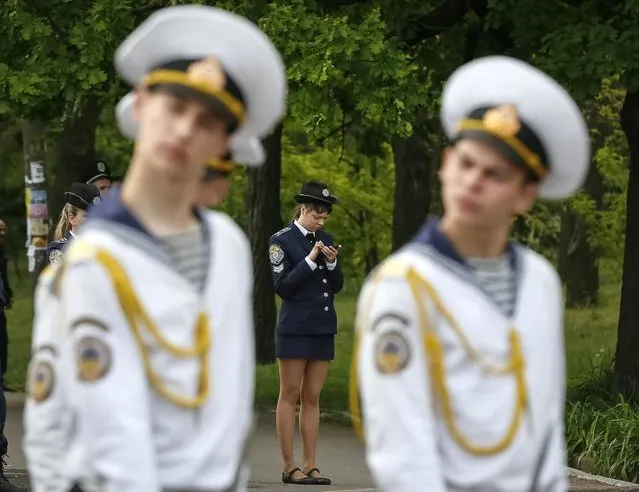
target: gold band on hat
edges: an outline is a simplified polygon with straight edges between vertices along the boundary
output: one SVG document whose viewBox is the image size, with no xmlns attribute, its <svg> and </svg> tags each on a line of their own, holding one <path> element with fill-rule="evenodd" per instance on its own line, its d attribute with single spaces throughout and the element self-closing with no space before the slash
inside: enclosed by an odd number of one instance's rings
<svg viewBox="0 0 639 492">
<path fill-rule="evenodd" d="M 175 84 L 187 87 L 219 100 L 236 118 L 241 125 L 245 117 L 245 108 L 243 103 L 234 96 L 224 89 L 226 82 L 226 77 L 218 61 L 213 58 L 208 58 L 191 64 L 186 72 L 177 70 L 161 68 L 151 72 L 143 79 L 143 85 L 148 86 L 158 84 Z"/>
<path fill-rule="evenodd" d="M 228 160 L 220 159 L 211 159 L 206 163 L 206 167 L 209 169 L 226 173 L 230 173 L 234 171 L 236 167 L 234 163 Z"/>
<path fill-rule="evenodd" d="M 491 109 L 485 113 L 482 119 L 464 119 L 457 126 L 457 131 L 478 131 L 486 133 L 501 140 L 509 146 L 524 161 L 527 166 L 538 178 L 542 178 L 548 174 L 548 169 L 542 163 L 540 157 L 516 136 L 522 126 L 518 119 L 516 111 L 513 105 L 506 105 L 498 108 Z"/>
</svg>

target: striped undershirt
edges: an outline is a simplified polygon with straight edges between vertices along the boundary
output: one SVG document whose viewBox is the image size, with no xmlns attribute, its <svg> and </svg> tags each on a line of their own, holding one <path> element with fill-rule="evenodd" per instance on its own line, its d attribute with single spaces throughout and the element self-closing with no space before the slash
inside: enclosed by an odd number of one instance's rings
<svg viewBox="0 0 639 492">
<path fill-rule="evenodd" d="M 507 316 L 511 315 L 515 298 L 515 273 L 508 256 L 506 255 L 496 258 L 467 258 L 466 260 L 470 266 L 474 269 L 473 273 L 477 281 L 504 314 Z"/>
<path fill-rule="evenodd" d="M 199 226 L 194 229 L 181 234 L 162 236 L 165 251 L 174 262 L 175 266 L 179 273 L 185 277 L 198 291 L 202 286 L 206 275 L 206 271 L 208 260 L 208 249 L 204 242 L 204 237 L 202 226 Z"/>
</svg>

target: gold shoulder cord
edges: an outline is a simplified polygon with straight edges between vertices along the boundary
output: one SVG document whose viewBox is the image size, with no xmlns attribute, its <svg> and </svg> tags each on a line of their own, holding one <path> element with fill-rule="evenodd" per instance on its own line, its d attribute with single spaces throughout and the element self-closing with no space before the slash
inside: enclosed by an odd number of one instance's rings
<svg viewBox="0 0 639 492">
<path fill-rule="evenodd" d="M 197 322 L 194 347 L 184 348 L 173 344 L 163 337 L 156 325 L 142 306 L 124 269 L 114 256 L 102 249 L 97 249 L 95 258 L 106 270 L 112 281 L 119 302 L 126 318 L 131 328 L 142 357 L 146 374 L 153 388 L 165 398 L 177 406 L 190 409 L 200 408 L 207 400 L 210 392 L 209 383 L 209 353 L 212 343 L 210 338 L 208 316 L 204 313 L 200 313 Z M 179 358 L 199 358 L 200 372 L 198 391 L 196 397 L 184 397 L 169 390 L 151 365 L 150 351 L 142 339 L 140 322 L 145 326 L 155 341 L 168 352 Z"/>
<path fill-rule="evenodd" d="M 520 336 L 512 327 L 509 331 L 510 359 L 506 364 L 501 366 L 490 363 L 472 345 L 458 324 L 446 308 L 432 285 L 411 267 L 405 276 L 418 309 L 419 321 L 425 351 L 428 357 L 430 378 L 435 393 L 439 398 L 443 415 L 448 431 L 455 442 L 469 454 L 477 456 L 487 456 L 499 454 L 511 446 L 520 428 L 528 397 L 525 382 L 525 363 L 522 351 Z M 443 348 L 436 331 L 430 326 L 428 309 L 424 297 L 424 293 L 430 298 L 435 308 L 444 318 L 457 336 L 468 357 L 487 374 L 500 376 L 512 374 L 516 381 L 515 410 L 510 424 L 503 438 L 494 444 L 486 446 L 480 446 L 470 442 L 462 433 L 455 420 L 450 394 L 448 390 Z M 359 326 L 356 331 L 354 350 L 351 363 L 351 375 L 349 397 L 353 427 L 363 441 L 363 434 L 358 389 L 358 380 L 357 369 L 359 354 Z M 379 276 L 373 280 L 374 284 L 379 283 Z M 368 300 L 368 305 L 375 296 L 371 295 Z M 366 313 L 371 311 L 367 308 Z"/>
</svg>

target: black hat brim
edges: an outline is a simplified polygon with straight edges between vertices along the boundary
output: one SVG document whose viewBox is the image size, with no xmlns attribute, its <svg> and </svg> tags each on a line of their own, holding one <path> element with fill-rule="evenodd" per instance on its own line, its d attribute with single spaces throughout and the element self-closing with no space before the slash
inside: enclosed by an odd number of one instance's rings
<svg viewBox="0 0 639 492">
<path fill-rule="evenodd" d="M 98 174 L 93 176 L 86 180 L 86 184 L 92 184 L 96 181 L 100 180 L 101 179 L 107 179 L 111 180 L 112 179 L 110 175 L 106 173 L 100 173 Z"/>
<path fill-rule="evenodd" d="M 463 139 L 475 140 L 486 144 L 492 148 L 503 157 L 516 166 L 525 170 L 532 171 L 528 166 L 523 158 L 509 145 L 498 137 L 486 132 L 478 130 L 465 130 L 460 132 L 455 140 L 456 141 Z"/>
<path fill-rule="evenodd" d="M 334 195 L 330 195 L 327 197 L 321 197 L 299 193 L 294 196 L 294 200 L 298 203 L 315 203 L 325 205 L 333 205 L 338 202 L 338 198 Z"/>
<path fill-rule="evenodd" d="M 92 206 L 84 198 L 72 192 L 66 192 L 64 193 L 67 203 L 77 208 L 86 211 Z"/>
<path fill-rule="evenodd" d="M 214 114 L 232 130 L 238 126 L 238 122 L 236 117 L 221 100 L 211 95 L 199 91 L 193 88 L 179 84 L 170 84 L 161 83 L 150 86 L 150 90 L 156 90 L 165 91 L 181 99 L 194 101 L 202 105 Z"/>
</svg>

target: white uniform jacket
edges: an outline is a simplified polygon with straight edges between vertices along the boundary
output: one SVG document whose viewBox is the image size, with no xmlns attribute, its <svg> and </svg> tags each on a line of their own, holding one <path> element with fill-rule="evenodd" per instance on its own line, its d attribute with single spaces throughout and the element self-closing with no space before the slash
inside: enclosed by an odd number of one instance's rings
<svg viewBox="0 0 639 492">
<path fill-rule="evenodd" d="M 247 237 L 231 219 L 221 212 L 198 211 L 210 255 L 204 287 L 199 291 L 178 272 L 156 238 L 148 234 L 120 200 L 116 189 L 96 208 L 67 252 L 58 274 L 59 346 L 58 377 L 66 412 L 74 417 L 66 453 L 60 457 L 68 481 L 87 489 L 96 484 L 105 492 L 178 490 L 244 490 L 248 473 L 242 465 L 247 439 L 251 431 L 254 388 L 254 347 L 252 313 L 252 261 Z M 27 434 L 37 424 L 27 417 Z M 37 453 L 33 452 L 30 461 L 38 462 Z M 44 446 L 41 453 L 52 452 Z"/>
<path fill-rule="evenodd" d="M 473 280 L 472 273 L 440 232 L 435 221 L 425 227 L 415 241 L 386 260 L 368 279 L 360 295 L 357 316 L 357 339 L 354 366 L 361 399 L 367 460 L 375 480 L 384 492 L 449 491 L 497 492 L 566 491 L 564 428 L 565 365 L 562 288 L 556 272 L 545 259 L 523 246 L 511 245 L 510 250 L 518 281 L 513 316 L 505 316 L 481 287 Z"/>
</svg>

